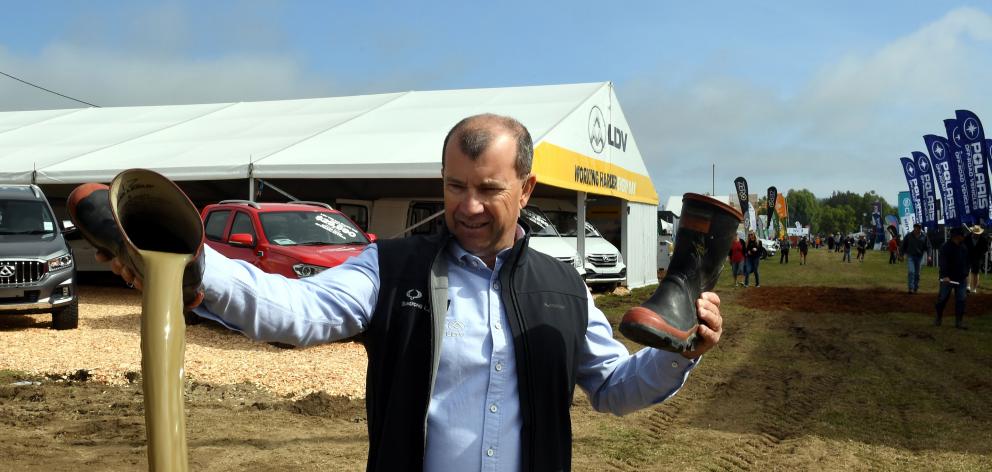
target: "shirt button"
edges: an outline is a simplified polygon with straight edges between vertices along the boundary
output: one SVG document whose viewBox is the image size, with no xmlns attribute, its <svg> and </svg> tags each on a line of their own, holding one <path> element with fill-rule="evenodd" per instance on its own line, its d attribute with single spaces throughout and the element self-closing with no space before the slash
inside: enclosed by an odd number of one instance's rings
<svg viewBox="0 0 992 472">
<path fill-rule="evenodd" d="M 501 328 L 501 324 L 500 322 L 496 322 L 494 326 L 494 327 L 496 330 L 500 330 Z"/>
<path fill-rule="evenodd" d="M 489 457 L 493 457 L 495 453 L 495 451 L 491 448 L 489 448 L 488 450 L 487 448 L 486 455 Z"/>
<path fill-rule="evenodd" d="M 496 404 L 492 404 L 489 409 L 492 413 L 496 413 L 498 410 L 498 408 Z"/>
<path fill-rule="evenodd" d="M 502 367 L 503 368 L 501 363 L 497 363 L 495 366 L 495 370 L 498 372 L 502 371 Z"/>
<path fill-rule="evenodd" d="M 498 281 L 497 281 L 493 283 L 493 287 L 495 290 L 499 290 L 500 289 L 500 285 Z"/>
<path fill-rule="evenodd" d="M 674 368 L 678 368 L 679 366 L 678 362 L 677 361 L 673 361 L 671 364 L 671 367 Z"/>
</svg>

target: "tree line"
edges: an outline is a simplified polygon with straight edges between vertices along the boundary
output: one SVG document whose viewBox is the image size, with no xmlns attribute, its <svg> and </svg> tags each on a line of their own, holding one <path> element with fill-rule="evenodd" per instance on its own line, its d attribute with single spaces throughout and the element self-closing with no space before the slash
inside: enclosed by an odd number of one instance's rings
<svg viewBox="0 0 992 472">
<path fill-rule="evenodd" d="M 849 191 L 841 192 L 835 191 L 828 197 L 820 199 L 807 189 L 790 189 L 785 196 L 788 208 L 788 225 L 794 225 L 797 220 L 804 226 L 810 225 L 813 233 L 822 234 L 840 233 L 846 234 L 858 231 L 863 226 L 868 228 L 871 224 L 872 207 L 875 202 L 881 202 L 882 218 L 888 215 L 896 215 L 896 209 L 873 190 L 860 195 Z M 767 200 L 763 197 L 756 208 L 764 208 Z"/>
</svg>

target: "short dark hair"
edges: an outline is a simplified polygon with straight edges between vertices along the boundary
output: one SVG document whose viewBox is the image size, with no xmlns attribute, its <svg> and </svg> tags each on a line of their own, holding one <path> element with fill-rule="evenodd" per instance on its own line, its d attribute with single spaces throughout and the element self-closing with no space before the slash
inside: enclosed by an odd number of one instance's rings
<svg viewBox="0 0 992 472">
<path fill-rule="evenodd" d="M 442 151 L 442 171 L 445 164 L 444 152 L 450 139 L 456 139 L 461 151 L 475 161 L 490 145 L 494 137 L 494 125 L 508 132 L 516 141 L 517 146 L 515 164 L 515 168 L 518 177 L 525 178 L 531 173 L 533 158 L 533 144 L 532 139 L 527 128 L 514 118 L 488 113 L 470 116 L 461 120 L 449 131 L 444 140 Z"/>
</svg>

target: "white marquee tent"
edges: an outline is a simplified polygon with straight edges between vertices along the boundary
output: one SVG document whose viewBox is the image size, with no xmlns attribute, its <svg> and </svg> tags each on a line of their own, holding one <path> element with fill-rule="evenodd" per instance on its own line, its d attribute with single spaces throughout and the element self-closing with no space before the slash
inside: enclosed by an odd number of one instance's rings
<svg viewBox="0 0 992 472">
<path fill-rule="evenodd" d="M 344 97 L 258 102 L 0 112 L 0 183 L 71 184 L 109 180 L 121 170 L 138 167 L 153 169 L 176 181 L 203 181 L 237 179 L 336 179 L 359 178 L 388 179 L 439 178 L 441 142 L 448 129 L 461 118 L 484 111 L 513 116 L 527 126 L 535 142 L 534 171 L 542 184 L 574 191 L 580 210 L 585 208 L 585 194 L 607 195 L 621 200 L 622 251 L 628 266 L 628 285 L 635 287 L 657 282 L 656 267 L 643 261 L 654 261 L 657 248 L 655 222 L 658 197 L 610 82 L 602 83 L 438 91 L 423 91 Z"/>
</svg>

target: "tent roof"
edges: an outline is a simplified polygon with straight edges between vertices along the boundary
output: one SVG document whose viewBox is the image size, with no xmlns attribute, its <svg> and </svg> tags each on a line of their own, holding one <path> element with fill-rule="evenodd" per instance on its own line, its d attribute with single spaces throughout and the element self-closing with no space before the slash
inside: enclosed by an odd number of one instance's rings
<svg viewBox="0 0 992 472">
<path fill-rule="evenodd" d="M 633 138 L 623 138 L 622 146 L 604 146 L 604 131 L 629 130 L 609 82 L 599 83 L 502 88 L 408 92 L 343 97 L 255 102 L 0 112 L 0 182 L 73 183 L 108 181 L 123 169 L 141 167 L 155 170 L 174 180 L 204 180 L 258 178 L 434 178 L 440 175 L 441 142 L 452 125 L 465 116 L 486 112 L 514 116 L 528 127 L 535 142 L 535 170 L 540 181 L 562 187 L 657 203 L 657 197 Z M 602 109 L 598 146 L 593 145 L 593 108 Z M 595 172 L 580 176 L 572 164 Z M 612 180 L 600 177 L 595 171 L 612 175 Z"/>
</svg>

